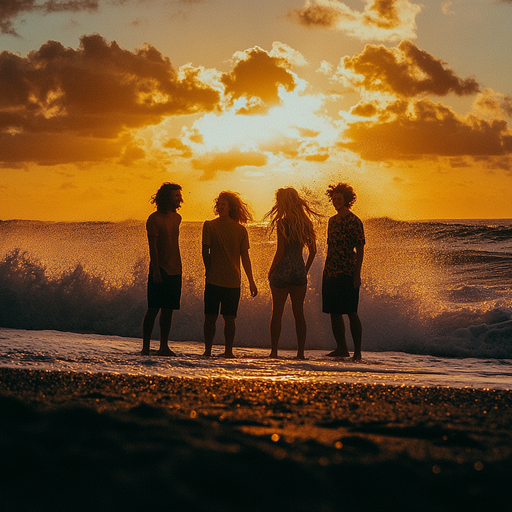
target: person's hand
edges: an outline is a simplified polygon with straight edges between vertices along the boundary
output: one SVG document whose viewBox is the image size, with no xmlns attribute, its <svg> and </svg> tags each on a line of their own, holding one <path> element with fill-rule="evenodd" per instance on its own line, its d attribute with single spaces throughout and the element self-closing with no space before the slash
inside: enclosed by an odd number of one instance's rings
<svg viewBox="0 0 512 512">
<path fill-rule="evenodd" d="M 162 283 L 163 281 L 161 274 L 160 269 L 157 269 L 153 271 L 153 282 L 156 283 Z"/>
<path fill-rule="evenodd" d="M 255 283 L 253 282 L 251 283 L 250 284 L 250 292 L 252 297 L 256 297 L 258 293 L 258 291 Z"/>
</svg>

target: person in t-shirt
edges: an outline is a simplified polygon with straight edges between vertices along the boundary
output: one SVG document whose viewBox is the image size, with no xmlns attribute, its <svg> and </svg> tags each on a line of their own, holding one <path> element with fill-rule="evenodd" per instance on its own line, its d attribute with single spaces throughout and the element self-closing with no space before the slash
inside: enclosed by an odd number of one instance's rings
<svg viewBox="0 0 512 512">
<path fill-rule="evenodd" d="M 323 274 L 322 293 L 323 312 L 330 314 L 332 330 L 337 346 L 335 350 L 326 355 L 333 357 L 349 357 L 345 334 L 344 313 L 348 316 L 351 334 L 354 344 L 353 361 L 361 361 L 362 325 L 358 314 L 359 292 L 361 284 L 361 271 L 364 254 L 365 237 L 363 225 L 360 219 L 350 211 L 356 200 L 356 196 L 352 187 L 344 182 L 336 185 L 330 185 L 326 193 L 337 212 L 328 222 L 327 253 Z"/>
<path fill-rule="evenodd" d="M 218 217 L 204 223 L 202 237 L 202 255 L 206 273 L 206 280 L 204 298 L 205 311 L 204 332 L 205 349 L 204 356 L 210 357 L 212 353 L 212 347 L 216 329 L 216 323 L 219 313 L 224 317 L 225 358 L 233 358 L 233 348 L 236 326 L 235 322 L 240 297 L 241 277 L 240 260 L 248 279 L 251 296 L 255 297 L 258 292 L 252 273 L 252 266 L 249 254 L 249 240 L 247 230 L 243 225 L 252 219 L 248 206 L 236 192 L 224 191 L 216 198 L 214 210 Z"/>
<path fill-rule="evenodd" d="M 168 347 L 168 341 L 172 320 L 173 310 L 179 310 L 182 284 L 182 266 L 179 245 L 179 229 L 181 221 L 181 217 L 177 212 L 183 201 L 181 193 L 181 186 L 175 183 L 164 183 L 152 198 L 151 203 L 156 204 L 157 210 L 148 217 L 146 224 L 150 256 L 150 268 L 147 287 L 148 308 L 143 321 L 143 347 L 140 355 L 149 355 L 151 336 L 156 318 L 160 310 L 160 346 L 156 355 L 165 356 L 173 356 L 177 355 Z"/>
</svg>

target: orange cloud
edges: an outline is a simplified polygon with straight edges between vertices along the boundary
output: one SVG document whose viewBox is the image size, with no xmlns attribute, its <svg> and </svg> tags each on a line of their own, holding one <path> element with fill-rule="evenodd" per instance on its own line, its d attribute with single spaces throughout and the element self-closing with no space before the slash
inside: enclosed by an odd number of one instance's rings
<svg viewBox="0 0 512 512">
<path fill-rule="evenodd" d="M 359 39 L 396 40 L 407 38 L 411 39 L 416 37 L 416 28 L 415 19 L 421 8 L 419 4 L 414 4 L 408 0 L 365 0 L 365 7 L 362 12 L 351 9 L 344 3 L 337 0 L 307 0 L 304 8 L 296 8 L 288 11 L 288 18 L 306 27 L 315 27 L 337 29 Z"/>
<path fill-rule="evenodd" d="M 285 58 L 272 56 L 261 48 L 256 47 L 243 53 L 231 72 L 223 74 L 221 80 L 225 87 L 225 91 L 230 107 L 238 98 L 246 98 L 249 102 L 237 112 L 243 114 L 259 114 L 266 113 L 268 109 L 281 103 L 278 93 L 279 86 L 283 86 L 288 91 L 293 91 L 297 85 L 293 74 L 289 70 L 290 64 Z"/>
<path fill-rule="evenodd" d="M 172 66 L 169 60 L 153 47 L 148 45 L 134 52 L 121 49 L 116 42 L 109 43 L 99 35 L 83 36 L 79 50 L 66 48 L 58 42 L 49 41 L 38 50 L 31 52 L 24 58 L 9 52 L 0 52 L 0 133 L 5 138 L 8 134 L 12 143 L 20 145 L 27 139 L 26 134 L 37 133 L 52 146 L 52 138 L 61 133 L 73 134 L 79 139 L 91 137 L 114 139 L 126 129 L 140 127 L 158 123 L 165 117 L 212 111 L 220 101 L 219 93 L 199 80 L 199 71 L 189 67 L 179 75 Z M 31 147 L 25 151 L 21 146 L 18 159 L 28 160 L 25 155 L 32 153 L 34 160 L 38 159 Z M 6 149 L 3 144 L 0 148 L 0 161 L 5 160 Z M 84 154 L 78 150 L 75 161 L 82 161 Z M 97 156 L 93 150 L 88 157 L 94 160 Z"/>
<path fill-rule="evenodd" d="M 203 171 L 203 175 L 202 180 L 209 180 L 213 179 L 218 171 L 234 171 L 236 168 L 246 166 L 255 166 L 260 167 L 266 165 L 268 159 L 267 156 L 261 153 L 252 151 L 243 152 L 236 148 L 229 151 L 210 154 L 208 154 L 201 158 L 192 159 L 191 164 L 194 169 Z"/>
<path fill-rule="evenodd" d="M 450 93 L 454 93 L 460 96 L 474 94 L 478 92 L 480 88 L 475 78 L 460 79 L 445 63 L 419 48 L 409 41 L 403 41 L 395 48 L 388 48 L 383 46 L 367 45 L 361 53 L 353 57 L 343 57 L 337 72 L 337 77 L 348 82 L 353 86 L 366 90 L 393 94 L 398 96 L 410 98 L 421 94 L 433 94 L 439 96 L 444 96 Z"/>
<path fill-rule="evenodd" d="M 77 137 L 73 134 L 59 133 L 24 133 L 18 134 L 0 133 L 0 161 L 3 167 L 18 167 L 21 162 L 33 162 L 43 165 L 51 165 L 81 162 L 99 162 L 104 160 L 121 156 L 124 144 L 108 139 L 100 139 L 92 137 Z"/>
<path fill-rule="evenodd" d="M 402 101 L 389 105 L 385 111 L 379 112 L 380 118 L 377 122 L 367 121 L 351 123 L 343 135 L 350 141 L 338 144 L 357 153 L 365 160 L 414 159 L 426 155 L 454 157 L 466 155 L 476 157 L 501 157 L 512 153 L 512 133 L 504 120 L 494 120 L 488 121 L 473 115 L 462 118 L 447 107 L 439 103 L 435 104 L 430 99 L 423 99 L 413 103 L 408 109 L 407 103 Z"/>
</svg>

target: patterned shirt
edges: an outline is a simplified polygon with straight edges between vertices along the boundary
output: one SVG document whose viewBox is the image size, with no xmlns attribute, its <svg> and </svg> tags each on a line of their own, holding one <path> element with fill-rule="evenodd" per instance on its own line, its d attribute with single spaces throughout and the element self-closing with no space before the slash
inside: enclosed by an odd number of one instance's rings
<svg viewBox="0 0 512 512">
<path fill-rule="evenodd" d="M 347 216 L 343 217 L 338 221 L 335 216 L 330 218 L 328 224 L 328 233 L 327 242 L 328 246 L 323 275 L 323 279 L 332 279 L 342 274 L 350 275 L 354 275 L 357 263 L 357 257 L 354 249 L 356 246 L 365 244 L 365 238 L 363 225 L 360 219 L 350 211 Z"/>
</svg>

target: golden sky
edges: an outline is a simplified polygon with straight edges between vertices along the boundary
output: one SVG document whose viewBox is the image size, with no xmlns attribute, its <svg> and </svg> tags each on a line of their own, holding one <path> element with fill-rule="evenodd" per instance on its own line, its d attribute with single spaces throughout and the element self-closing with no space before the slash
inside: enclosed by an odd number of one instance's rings
<svg viewBox="0 0 512 512">
<path fill-rule="evenodd" d="M 417 2 L 410 0 L 143 0 L 1 0 L 0 9 L 0 219 L 75 220 L 109 220 L 144 219 L 153 210 L 149 198 L 165 180 L 181 183 L 185 200 L 181 213 L 186 221 L 212 218 L 212 201 L 221 190 L 237 190 L 252 205 L 257 220 L 270 209 L 276 187 L 294 186 L 320 201 L 329 183 L 348 180 L 359 195 L 354 210 L 363 217 L 388 216 L 399 219 L 512 218 L 512 0 L 465 0 Z"/>
</svg>

